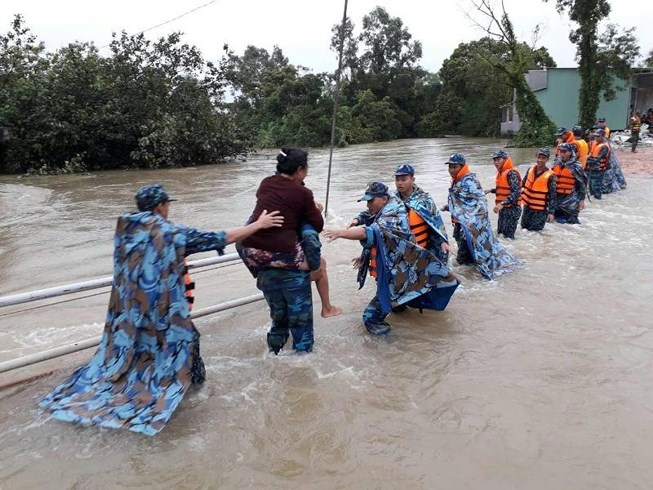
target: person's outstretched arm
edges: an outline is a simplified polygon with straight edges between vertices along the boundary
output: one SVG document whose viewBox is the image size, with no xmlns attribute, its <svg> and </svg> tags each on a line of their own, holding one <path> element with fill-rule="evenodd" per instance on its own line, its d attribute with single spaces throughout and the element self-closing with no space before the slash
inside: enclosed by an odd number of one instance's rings
<svg viewBox="0 0 653 490">
<path fill-rule="evenodd" d="M 259 230 L 274 227 L 280 227 L 283 225 L 284 217 L 278 213 L 280 211 L 274 211 L 269 213 L 264 209 L 257 220 L 247 225 L 226 230 L 226 244 L 230 244 L 244 239 L 248 237 Z"/>
<path fill-rule="evenodd" d="M 366 240 L 367 238 L 366 227 L 362 226 L 358 226 L 347 229 L 339 229 L 327 230 L 323 231 L 323 235 L 330 240 L 334 240 L 340 238 L 351 240 Z"/>
<path fill-rule="evenodd" d="M 213 250 L 221 250 L 227 245 L 234 242 L 242 240 L 261 229 L 282 226 L 284 218 L 276 211 L 269 213 L 264 210 L 256 221 L 245 226 L 239 227 L 224 231 L 209 232 L 187 227 L 180 227 L 183 232 L 186 236 L 186 248 L 185 255 L 190 255 L 195 253 Z"/>
</svg>

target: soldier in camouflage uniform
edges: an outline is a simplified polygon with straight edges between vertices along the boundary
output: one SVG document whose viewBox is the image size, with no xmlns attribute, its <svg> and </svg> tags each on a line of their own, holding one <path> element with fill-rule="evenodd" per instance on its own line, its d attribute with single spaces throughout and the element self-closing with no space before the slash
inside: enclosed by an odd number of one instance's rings
<svg viewBox="0 0 653 490">
<path fill-rule="evenodd" d="M 368 270 L 376 280 L 377 289 L 375 295 L 366 308 L 363 314 L 363 324 L 371 334 L 380 335 L 390 331 L 390 325 L 385 319 L 393 307 L 406 304 L 412 307 L 440 310 L 444 309 L 459 283 L 450 271 L 446 263 L 419 242 L 409 223 L 408 208 L 399 198 L 390 195 L 387 185 L 379 182 L 370 183 L 360 200 L 367 203 L 370 218 L 362 225 L 340 230 L 328 230 L 323 233 L 329 239 L 343 238 L 353 240 L 360 240 L 363 250 L 360 258 L 355 259 L 355 265 L 359 268 L 358 279 L 360 287 L 364 285 Z"/>
<path fill-rule="evenodd" d="M 556 179 L 555 174 L 547 168 L 546 164 L 550 156 L 550 150 L 545 148 L 540 148 L 536 154 L 536 164 L 530 168 L 524 177 L 522 184 L 522 194 L 524 203 L 521 224 L 521 228 L 533 231 L 538 231 L 542 230 L 547 222 L 553 222 L 554 218 L 554 211 L 556 200 Z"/>
<path fill-rule="evenodd" d="M 502 234 L 505 238 L 514 239 L 521 212 L 521 201 L 520 197 L 521 187 L 521 177 L 518 169 L 514 167 L 512 160 L 503 150 L 499 150 L 492 155 L 494 165 L 497 170 L 496 183 L 495 187 L 485 193 L 494 193 L 496 196 L 495 205 L 493 209 L 494 213 L 498 213 L 498 218 L 497 235 Z"/>
<path fill-rule="evenodd" d="M 554 216 L 556 221 L 561 223 L 576 224 L 580 223 L 578 217 L 580 210 L 584 209 L 585 205 L 584 201 L 587 193 L 587 178 L 575 156 L 575 146 L 566 143 L 557 146 L 561 156 L 557 157 L 551 170 L 555 173 L 557 186 L 556 191 L 556 203 L 554 211 Z"/>
</svg>

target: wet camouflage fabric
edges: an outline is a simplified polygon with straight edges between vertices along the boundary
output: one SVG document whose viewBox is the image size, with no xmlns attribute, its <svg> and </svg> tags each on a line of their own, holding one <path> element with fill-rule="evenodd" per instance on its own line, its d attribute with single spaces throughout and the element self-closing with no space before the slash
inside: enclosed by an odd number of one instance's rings
<svg viewBox="0 0 653 490">
<path fill-rule="evenodd" d="M 88 364 L 80 368 L 41 401 L 40 407 L 54 418 L 64 421 L 114 428 L 123 428 L 149 435 L 155 435 L 164 428 L 191 384 L 203 381 L 203 364 L 199 355 L 199 334 L 189 317 L 189 309 L 183 281 L 184 257 L 191 253 L 223 248 L 227 242 L 225 232 L 205 232 L 175 225 L 150 212 L 128 214 L 119 218 L 114 241 L 114 278 L 104 330 L 99 348 Z"/>
<path fill-rule="evenodd" d="M 589 188 L 588 190 L 595 199 L 601 199 L 603 191 L 603 184 L 605 173 L 608 169 L 602 171 L 598 169 L 599 163 L 600 160 L 607 156 L 609 157 L 612 152 L 610 147 L 602 147 L 600 153 L 595 157 L 589 157 L 586 168 L 588 178 Z M 611 160 L 609 159 L 608 164 L 608 168 Z"/>
<path fill-rule="evenodd" d="M 546 211 L 534 211 L 524 205 L 523 209 L 523 213 L 521 219 L 521 228 L 531 231 L 540 231 L 545 227 L 546 221 L 548 215 Z"/>
<path fill-rule="evenodd" d="M 287 341 L 290 333 L 293 340 L 293 350 L 301 352 L 311 352 L 314 343 L 312 297 L 310 274 L 306 271 L 267 268 L 258 271 L 257 280 L 257 287 L 262 291 L 269 306 L 272 323 L 270 330 L 267 335 L 267 341 L 270 351 L 277 353 L 283 348 Z"/>
<path fill-rule="evenodd" d="M 563 166 L 569 168 L 576 181 L 574 189 L 572 193 L 567 195 L 558 193 L 556 196 L 556 203 L 554 213 L 557 222 L 573 224 L 579 223 L 578 218 L 580 203 L 584 201 L 587 193 L 587 178 L 578 161 L 573 159 L 565 163 L 557 160 L 553 166 Z"/>
<path fill-rule="evenodd" d="M 486 196 L 474 173 L 468 173 L 460 179 L 454 182 L 449 190 L 448 207 L 453 219 L 459 223 L 462 234 L 476 266 L 480 273 L 487 279 L 492 279 L 504 273 L 509 272 L 519 265 L 520 261 L 511 254 L 495 237 L 491 227 Z"/>
<path fill-rule="evenodd" d="M 530 231 L 540 231 L 544 228 L 548 214 L 554 214 L 556 199 L 556 191 L 557 181 L 555 175 L 551 175 L 548 180 L 547 185 L 548 191 L 547 195 L 546 210 L 542 211 L 534 211 L 524 204 L 523 208 L 521 222 L 521 227 Z M 530 169 L 524 176 L 521 186 L 525 187 Z M 537 176 L 542 175 L 539 172 Z"/>
<path fill-rule="evenodd" d="M 430 251 L 417 245 L 415 238 L 410 229 L 406 207 L 403 202 L 396 197 L 392 197 L 383 209 L 376 215 L 372 224 L 366 227 L 367 239 L 361 243 L 364 248 L 363 259 L 367 256 L 366 251 L 373 247 L 377 247 L 377 293 L 366 310 L 362 319 L 369 331 L 373 322 L 381 322 L 390 311 L 392 305 L 404 304 L 437 290 L 446 296 L 445 306 L 459 282 L 451 273 L 446 263 L 439 259 Z"/>
<path fill-rule="evenodd" d="M 511 190 L 509 195 L 501 204 L 511 207 L 502 208 L 498 214 L 498 219 L 497 234 L 501 234 L 506 238 L 514 239 L 516 230 L 518 225 L 521 214 L 521 208 L 516 205 L 520 196 L 521 186 L 520 174 L 515 168 L 508 173 L 507 178 L 509 186 Z"/>
<path fill-rule="evenodd" d="M 466 236 L 462 228 L 460 223 L 454 223 L 453 228 L 453 236 L 456 241 L 458 249 L 456 255 L 456 260 L 459 265 L 475 264 L 474 258 L 468 246 Z"/>
<path fill-rule="evenodd" d="M 605 171 L 603 175 L 602 186 L 602 193 L 611 193 L 626 188 L 627 184 L 622 170 L 620 167 L 616 153 L 613 148 L 613 150 L 610 155 L 609 167 Z"/>
<path fill-rule="evenodd" d="M 301 240 L 296 245 L 296 249 L 294 253 L 277 252 L 271 252 L 250 247 L 244 247 L 240 241 L 236 245 L 236 249 L 243 262 L 255 279 L 259 271 L 264 268 L 298 269 L 305 259 L 310 271 L 315 271 L 319 269 L 321 265 L 321 243 L 317 232 L 310 224 L 304 224 L 301 229 Z"/>
<path fill-rule="evenodd" d="M 386 310 L 385 312 L 377 295 L 375 295 L 365 309 L 362 316 L 363 324 L 368 332 L 374 335 L 382 335 L 388 333 L 391 329 L 390 324 L 385 320 L 389 313 Z"/>
<path fill-rule="evenodd" d="M 430 227 L 429 238 L 429 250 L 442 261 L 446 263 L 448 259 L 448 253 L 443 252 L 440 245 L 448 241 L 446 230 L 441 214 L 430 194 L 424 191 L 418 186 L 413 186 L 413 193 L 405 200 L 403 200 L 404 204 L 417 213 L 426 223 Z M 394 195 L 401 200 L 401 194 L 398 192 Z"/>
<path fill-rule="evenodd" d="M 498 216 L 497 235 L 502 235 L 506 238 L 513 239 L 515 238 L 515 232 L 517 228 L 521 214 L 521 208 L 518 206 L 514 206 L 509 208 L 504 208 L 499 211 Z"/>
<path fill-rule="evenodd" d="M 158 205 L 170 201 L 175 201 L 175 199 L 170 199 L 164 187 L 159 184 L 142 186 L 137 192 L 135 196 L 137 207 L 140 211 L 151 211 Z"/>
</svg>

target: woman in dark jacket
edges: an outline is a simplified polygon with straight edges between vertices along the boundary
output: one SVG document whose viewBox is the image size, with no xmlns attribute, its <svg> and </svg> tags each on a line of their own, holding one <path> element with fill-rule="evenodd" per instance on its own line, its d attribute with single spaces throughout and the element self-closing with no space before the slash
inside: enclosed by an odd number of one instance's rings
<svg viewBox="0 0 653 490">
<path fill-rule="evenodd" d="M 303 184 L 308 172 L 307 153 L 301 149 L 283 148 L 277 156 L 277 174 L 264 178 L 257 191 L 257 203 L 250 220 L 254 220 L 267 209 L 278 209 L 284 218 L 284 224 L 273 233 L 262 230 L 252 235 L 241 244 L 239 251 L 245 263 L 257 279 L 257 285 L 264 293 L 269 306 L 273 322 L 268 338 L 269 349 L 277 354 L 287 340 L 289 331 L 293 334 L 293 348 L 298 351 L 311 351 L 313 343 L 312 308 L 310 281 L 315 280 L 322 303 L 322 317 L 336 316 L 341 313 L 341 309 L 330 304 L 328 280 L 325 261 L 320 256 L 320 243 L 317 235 L 322 231 L 324 224 L 320 209 L 314 200 L 312 192 Z"/>
</svg>

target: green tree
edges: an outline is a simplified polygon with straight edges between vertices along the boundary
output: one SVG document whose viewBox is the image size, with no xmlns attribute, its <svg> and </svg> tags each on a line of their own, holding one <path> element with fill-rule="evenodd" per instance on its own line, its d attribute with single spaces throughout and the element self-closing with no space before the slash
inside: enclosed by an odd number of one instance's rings
<svg viewBox="0 0 653 490">
<path fill-rule="evenodd" d="M 640 51 L 637 40 L 634 34 L 635 28 L 623 30 L 615 24 L 608 24 L 599 38 L 597 54 L 597 66 L 599 85 L 604 100 L 612 100 L 616 98 L 618 90 L 623 88 L 615 86 L 615 78 L 625 81 L 629 81 L 632 74 L 631 68 L 635 63 Z"/>
<path fill-rule="evenodd" d="M 439 73 L 442 84 L 442 90 L 438 98 L 436 109 L 428 119 L 430 129 L 435 135 L 445 133 L 478 136 L 493 136 L 498 134 L 500 123 L 500 106 L 513 100 L 513 85 L 509 76 L 503 70 L 497 70 L 495 65 L 510 60 L 511 50 L 507 44 L 489 37 L 485 37 L 479 40 L 460 44 L 448 59 L 444 61 Z M 522 42 L 517 49 L 524 62 L 524 71 L 556 65 L 545 48 L 532 49 Z"/>
<path fill-rule="evenodd" d="M 485 58 L 498 72 L 505 76 L 509 85 L 514 89 L 516 106 L 520 117 L 521 127 L 514 141 L 517 146 L 538 146 L 546 144 L 553 140 L 555 126 L 546 114 L 538 100 L 527 83 L 524 75 L 532 66 L 536 58 L 532 49 L 525 49 L 524 44 L 518 41 L 515 34 L 513 24 L 504 8 L 500 13 L 494 10 L 489 0 L 472 0 L 472 4 L 484 20 L 477 23 L 489 35 L 505 47 L 505 55 L 499 56 L 492 54 Z"/>
<path fill-rule="evenodd" d="M 356 103 L 351 110 L 352 117 L 355 122 L 355 131 L 351 136 L 351 143 L 360 143 L 374 141 L 388 141 L 400 137 L 402 127 L 395 107 L 391 99 L 387 96 L 379 100 L 371 90 L 368 89 L 363 91 L 359 92 Z"/>
<path fill-rule="evenodd" d="M 576 23 L 578 27 L 570 32 L 569 38 L 577 47 L 577 57 L 581 82 L 579 97 L 579 120 L 582 125 L 588 127 L 594 123 L 602 94 L 608 99 L 615 96 L 615 90 L 613 82 L 613 74 L 625 80 L 630 78 L 630 67 L 640 52 L 633 34 L 633 29 L 629 29 L 619 36 L 617 26 L 609 25 L 601 36 L 598 31 L 600 22 L 609 16 L 611 9 L 608 0 L 556 0 L 556 8 L 559 13 L 567 12 L 570 20 Z"/>
<path fill-rule="evenodd" d="M 198 50 L 182 42 L 179 34 L 172 34 L 157 41 L 149 41 L 142 35 L 130 36 L 125 33 L 112 39 L 109 56 L 103 57 L 93 45 L 88 43 L 73 43 L 53 53 L 48 53 L 23 24 L 22 18 L 17 16 L 9 33 L 0 37 L 0 126 L 9 128 L 11 136 L 1 170 L 5 172 L 38 171 L 44 173 L 125 167 L 143 167 L 178 166 L 213 163 L 247 151 L 246 142 L 230 115 L 226 113 L 222 99 L 224 84 L 216 67 L 204 62 Z"/>
<path fill-rule="evenodd" d="M 248 139 L 254 146 L 261 147 L 287 145 L 310 146 L 324 145 L 330 140 L 330 117 L 331 99 L 326 87 L 327 76 L 310 73 L 307 69 L 290 64 L 279 47 L 275 46 L 272 52 L 249 45 L 241 57 L 225 47 L 225 52 L 220 63 L 221 70 L 229 87 L 233 101 L 229 107 L 239 125 L 243 127 Z"/>
<path fill-rule="evenodd" d="M 25 25 L 23 17 L 17 14 L 12 21 L 10 30 L 0 37 L 0 127 L 6 128 L 9 134 L 9 140 L 3 143 L 3 158 L 0 162 L 0 172 L 10 173 L 20 171 L 22 167 L 20 162 L 32 158 L 32 153 L 38 154 L 36 158 L 42 155 L 43 146 L 38 139 L 39 133 L 48 130 L 48 116 L 45 104 L 47 97 L 44 86 L 44 81 L 49 63 L 45 56 L 45 47 Z"/>
<path fill-rule="evenodd" d="M 373 94 L 375 103 L 385 104 L 386 96 L 390 109 L 394 113 L 392 119 L 400 122 L 399 137 L 413 137 L 423 133 L 427 125 L 418 123 L 433 111 L 440 87 L 439 81 L 418 65 L 422 55 L 421 43 L 413 39 L 408 29 L 400 18 L 391 16 L 383 7 L 377 7 L 362 18 L 360 33 L 356 34 L 354 25 L 349 19 L 345 26 L 344 75 L 342 83 L 342 105 L 351 109 L 348 115 L 359 114 L 354 108 L 359 102 L 361 97 L 367 101 L 369 91 Z M 389 133 L 375 131 L 350 133 L 346 130 L 343 135 L 348 142 L 361 141 L 361 135 L 366 134 L 371 137 Z M 331 48 L 337 52 L 339 26 L 334 26 Z M 354 124 L 350 127 L 360 127 Z"/>
</svg>

